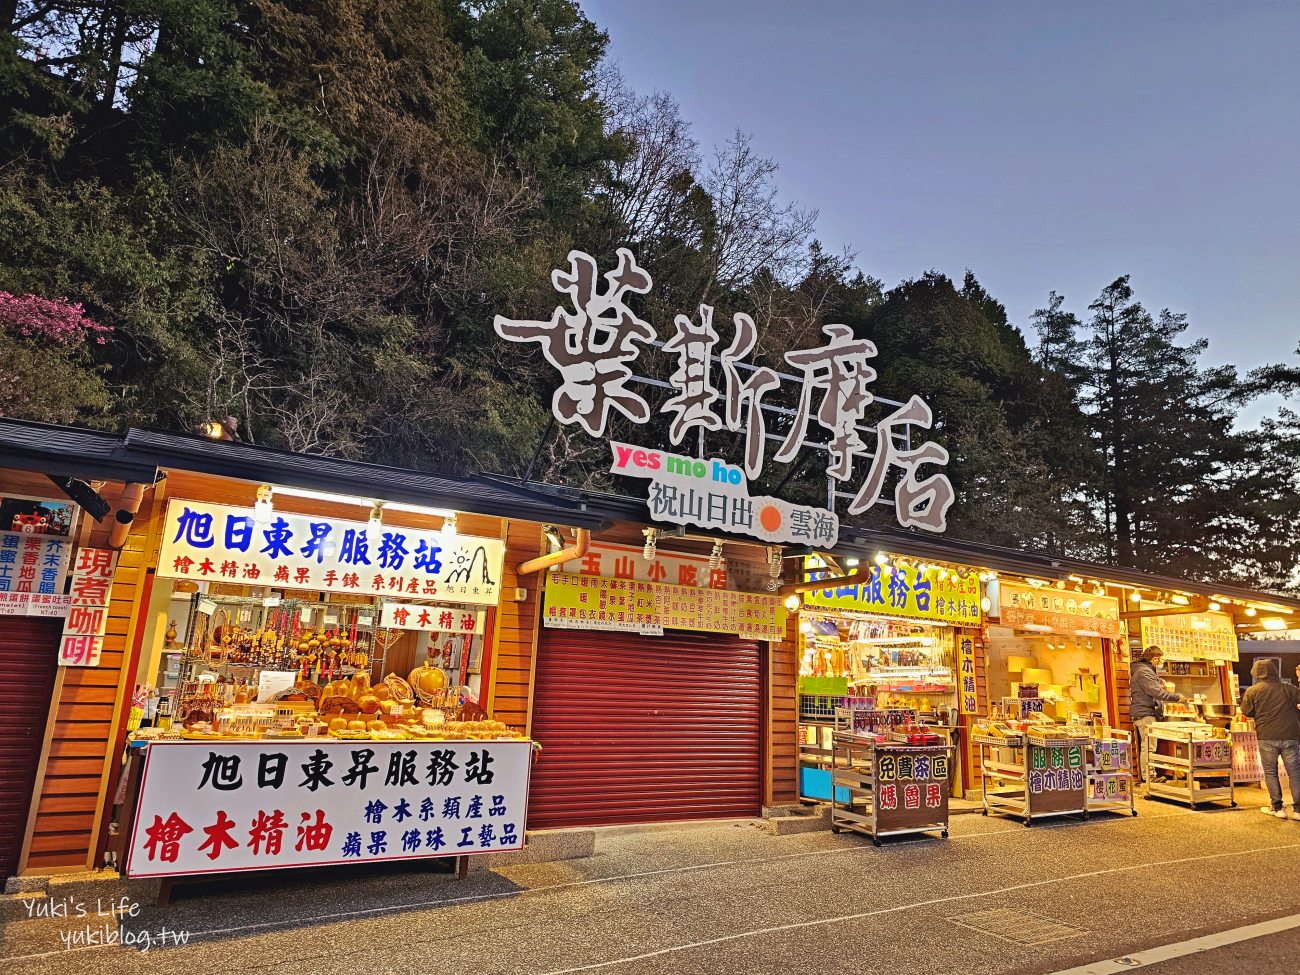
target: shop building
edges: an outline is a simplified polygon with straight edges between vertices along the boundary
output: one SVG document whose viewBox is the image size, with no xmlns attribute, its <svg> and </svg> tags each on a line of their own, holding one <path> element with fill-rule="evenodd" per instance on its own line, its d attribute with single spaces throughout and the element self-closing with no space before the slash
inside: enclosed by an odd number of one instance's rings
<svg viewBox="0 0 1300 975">
<path fill-rule="evenodd" d="M 25 705 L 11 710 L 2 838 L 5 874 L 70 872 L 142 856 L 141 820 L 133 821 L 137 795 L 146 821 L 151 796 L 190 773 L 209 789 L 223 773 L 267 759 L 251 752 L 270 739 L 293 762 L 344 720 L 336 750 L 365 737 L 376 754 L 408 740 L 478 755 L 500 748 L 521 784 L 512 804 L 513 842 L 522 843 L 529 760 L 525 736 L 527 678 L 508 666 L 533 639 L 541 578 L 527 571 L 554 539 L 567 546 L 603 521 L 572 506 L 494 484 L 133 429 L 125 437 L 3 420 L 0 431 L 4 503 L 16 530 L 0 535 L 0 662 Z M 153 869 L 177 873 L 198 838 L 205 803 L 236 798 L 220 793 L 184 799 L 179 857 Z M 50 579 L 21 580 L 33 538 L 60 555 L 38 552 L 37 576 L 49 560 Z M 147 749 L 126 747 L 135 736 L 200 739 L 200 744 L 150 740 Z M 437 711 L 436 732 L 406 724 L 421 712 Z M 312 684 L 334 692 L 328 697 L 295 693 Z M 210 752 L 228 765 L 195 768 Z M 149 759 L 124 766 L 122 757 L 143 751 Z M 17 552 L 12 579 L 5 565 L 5 550 Z M 499 830 L 487 848 L 502 849 Z"/>
</svg>

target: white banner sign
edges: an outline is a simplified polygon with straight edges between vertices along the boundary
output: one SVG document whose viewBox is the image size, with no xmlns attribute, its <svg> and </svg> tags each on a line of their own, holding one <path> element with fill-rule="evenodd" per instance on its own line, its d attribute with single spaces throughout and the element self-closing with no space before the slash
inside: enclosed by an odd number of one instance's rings
<svg viewBox="0 0 1300 975">
<path fill-rule="evenodd" d="M 0 593 L 15 592 L 54 594 L 62 593 L 66 579 L 72 544 L 68 538 L 52 534 L 31 533 L 23 531 L 0 531 Z"/>
<path fill-rule="evenodd" d="M 488 605 L 497 604 L 505 548 L 502 540 L 398 527 L 371 528 L 368 523 L 274 512 L 266 524 L 257 524 L 250 509 L 176 499 L 169 503 L 158 572 L 159 576 L 377 596 L 401 596 Z"/>
<path fill-rule="evenodd" d="M 106 632 L 112 584 L 119 553 L 107 549 L 83 548 L 78 551 L 71 582 L 71 600 L 66 617 L 60 647 L 58 662 L 61 666 L 98 666 L 101 657 L 103 639 Z"/>
<path fill-rule="evenodd" d="M 23 616 L 53 618 L 66 618 L 72 602 L 72 596 L 36 593 L 10 593 L 0 592 L 0 616 Z"/>
<path fill-rule="evenodd" d="M 380 627 L 436 633 L 483 634 L 485 613 L 454 609 L 450 607 L 422 604 L 386 603 L 382 607 Z"/>
<path fill-rule="evenodd" d="M 456 856 L 521 849 L 524 841 L 531 745 L 528 741 L 417 742 L 215 741 L 205 742 L 166 742 L 149 744 L 126 869 L 130 877 L 168 876 Z"/>
<path fill-rule="evenodd" d="M 612 458 L 611 473 L 651 480 L 648 503 L 652 519 L 682 525 L 693 525 L 754 537 L 773 543 L 801 543 L 829 549 L 838 541 L 839 520 L 836 514 L 830 510 L 794 504 L 770 496 L 750 497 L 744 470 L 720 460 L 698 460 L 685 456 L 611 441 Z"/>
</svg>

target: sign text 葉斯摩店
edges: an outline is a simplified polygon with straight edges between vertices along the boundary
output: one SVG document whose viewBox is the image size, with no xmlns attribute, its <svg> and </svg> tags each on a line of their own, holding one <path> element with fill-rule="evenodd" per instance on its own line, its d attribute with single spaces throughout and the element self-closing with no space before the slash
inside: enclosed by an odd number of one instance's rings
<svg viewBox="0 0 1300 975">
<path fill-rule="evenodd" d="M 235 582 L 240 584 L 490 605 L 498 602 L 505 543 L 496 539 L 386 526 L 376 530 L 367 523 L 275 512 L 265 525 L 257 523 L 252 509 L 175 499 L 169 502 L 157 574 L 173 578 Z"/>
<path fill-rule="evenodd" d="M 930 430 L 934 418 L 928 404 L 915 395 L 892 411 L 864 436 L 862 425 L 873 401 L 875 344 L 841 323 L 826 324 L 823 345 L 786 352 L 782 358 L 798 375 L 796 405 L 792 410 L 764 400 L 778 395 L 785 377 L 767 366 L 753 366 L 745 361 L 758 345 L 758 329 L 749 314 L 734 314 L 731 341 L 726 346 L 714 324 L 712 306 L 701 304 L 697 316 L 675 315 L 673 334 L 661 350 L 676 355 L 677 367 L 668 380 L 675 394 L 662 404 L 662 413 L 671 418 L 667 437 L 677 447 L 691 433 L 727 432 L 744 435 L 743 473 L 752 481 L 763 472 L 769 437 L 765 410 L 777 409 L 793 418 L 773 457 L 777 463 L 793 463 L 804 448 L 827 452 L 825 471 L 830 484 L 851 480 L 860 460 L 866 468 L 846 512 L 854 516 L 881 502 L 890 473 L 897 472 L 892 495 L 900 525 L 942 533 L 955 493 L 943 469 L 950 460 L 947 450 L 932 440 L 913 446 L 912 430 Z M 618 248 L 618 266 L 601 276 L 596 260 L 584 251 L 569 251 L 569 268 L 552 270 L 553 289 L 567 297 L 570 307 L 556 306 L 548 318 L 533 320 L 495 316 L 496 333 L 510 342 L 536 343 L 562 379 L 552 398 L 552 414 L 562 424 L 578 424 L 592 436 L 603 438 L 614 412 L 642 425 L 654 414 L 648 401 L 630 385 L 636 378 L 630 366 L 657 337 L 656 329 L 637 314 L 635 296 L 648 294 L 654 281 L 627 248 Z M 687 485 L 687 512 L 682 514 L 680 497 L 665 491 L 666 482 L 631 468 L 616 472 L 651 477 L 661 494 L 657 519 L 679 524 L 709 524 L 768 539 L 782 533 L 773 513 L 767 521 L 751 519 L 742 505 L 726 520 L 690 521 L 697 505 L 722 492 L 713 487 L 698 498 Z M 754 503 L 781 513 L 777 499 L 755 497 Z M 826 438 L 824 442 L 809 439 L 814 422 Z M 834 510 L 810 509 L 834 519 Z M 723 384 L 716 382 L 715 362 Z"/>
</svg>

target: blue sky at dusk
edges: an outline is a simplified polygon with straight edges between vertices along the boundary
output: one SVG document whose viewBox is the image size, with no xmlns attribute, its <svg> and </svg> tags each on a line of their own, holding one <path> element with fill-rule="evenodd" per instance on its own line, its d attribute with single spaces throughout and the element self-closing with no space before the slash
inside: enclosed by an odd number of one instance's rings
<svg viewBox="0 0 1300 975">
<path fill-rule="evenodd" d="M 782 193 L 820 211 L 818 235 L 831 250 L 851 244 L 860 267 L 891 285 L 934 268 L 957 279 L 969 266 L 1021 329 L 1054 288 L 1079 315 L 1105 284 L 1128 272 L 1144 305 L 1189 313 L 1192 335 L 1211 340 L 1206 363 L 1233 362 L 1244 368 L 1295 357 L 1300 274 L 1300 3 L 1247 2 L 1105 3 L 836 2 L 761 0 L 585 0 L 584 8 L 611 36 L 611 54 L 634 89 L 671 91 L 704 148 L 723 141 L 738 127 L 755 135 L 755 149 L 779 161 Z"/>
</svg>

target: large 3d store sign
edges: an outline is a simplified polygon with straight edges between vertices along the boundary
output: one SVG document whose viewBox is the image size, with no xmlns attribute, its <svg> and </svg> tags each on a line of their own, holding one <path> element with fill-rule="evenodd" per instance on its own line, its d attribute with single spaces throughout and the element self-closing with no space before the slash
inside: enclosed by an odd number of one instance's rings
<svg viewBox="0 0 1300 975">
<path fill-rule="evenodd" d="M 680 314 L 675 317 L 675 333 L 662 350 L 677 353 L 678 365 L 669 380 L 676 393 L 663 404 L 663 412 L 671 414 L 670 441 L 679 446 L 691 430 L 745 433 L 744 467 L 611 441 L 613 473 L 650 480 L 650 512 L 657 521 L 704 526 L 754 536 L 767 541 L 834 546 L 839 534 L 835 512 L 749 494 L 748 482 L 763 473 L 767 436 L 762 400 L 782 385 L 775 371 L 742 364 L 757 343 L 757 328 L 749 315 L 735 314 L 732 343 L 715 355 L 722 341 L 713 323 L 713 307 L 701 304 L 698 321 Z M 878 353 L 872 341 L 855 338 L 850 327 L 831 323 L 822 328 L 829 341 L 819 347 L 787 352 L 784 360 L 804 376 L 791 429 L 772 459 L 789 464 L 805 444 L 828 450 L 827 475 L 837 481 L 850 480 L 858 457 L 871 456 L 868 472 L 846 512 L 857 515 L 880 501 L 891 466 L 901 469 L 893 494 L 899 523 L 941 533 L 955 495 L 944 473 L 918 474 L 921 464 L 947 465 L 949 452 L 933 441 L 902 449 L 896 440 L 909 425 L 929 429 L 934 421 L 929 406 L 916 395 L 876 425 L 873 455 L 858 429 L 873 398 L 868 385 L 877 377 L 869 362 Z M 606 288 L 600 291 L 596 260 L 581 251 L 569 252 L 569 269 L 552 271 L 554 289 L 568 296 L 573 308 L 556 307 L 547 321 L 494 318 L 495 331 L 508 341 L 540 344 L 544 355 L 563 377 L 551 403 L 559 423 L 580 425 L 593 436 L 603 438 L 613 410 L 640 424 L 651 419 L 651 405 L 628 385 L 642 345 L 656 341 L 656 331 L 626 304 L 629 295 L 649 293 L 653 281 L 628 249 L 618 249 L 618 267 L 605 273 Z M 812 419 L 830 434 L 824 446 L 807 440 Z M 716 357 L 726 389 L 720 392 L 711 375 Z"/>
</svg>

